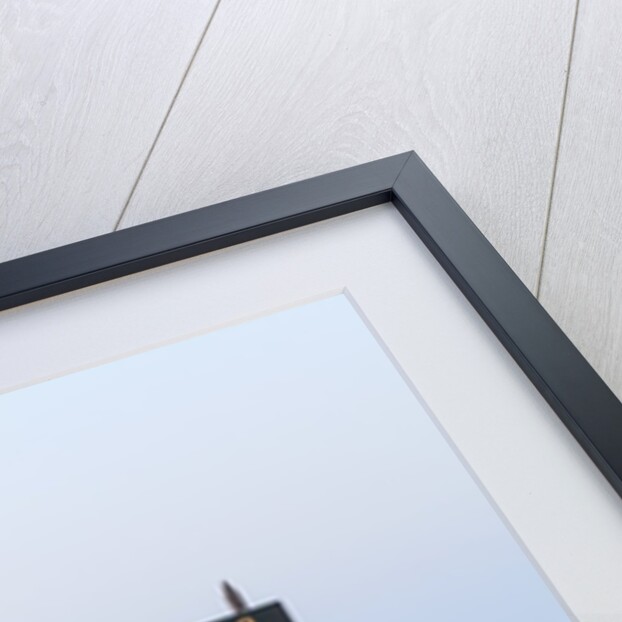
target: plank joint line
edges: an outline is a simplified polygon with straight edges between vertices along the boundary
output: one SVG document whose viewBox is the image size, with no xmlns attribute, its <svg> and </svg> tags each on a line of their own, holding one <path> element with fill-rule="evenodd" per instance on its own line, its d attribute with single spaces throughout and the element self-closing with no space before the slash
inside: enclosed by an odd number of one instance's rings
<svg viewBox="0 0 622 622">
<path fill-rule="evenodd" d="M 118 230 L 127 210 L 132 198 L 144 172 L 162 132 L 169 118 L 171 112 L 175 104 L 192 66 L 201 47 L 211 24 L 220 5 L 221 0 L 217 0 L 213 10 L 210 15 L 195 47 L 177 88 L 169 105 L 146 156 L 117 220 L 112 231 Z"/>
<path fill-rule="evenodd" d="M 535 296 L 539 301 L 541 291 L 542 281 L 551 215 L 552 204 L 554 195 L 555 185 L 561 144 L 561 140 L 566 109 L 571 67 L 575 42 L 580 0 L 576 0 L 569 50 L 566 74 L 563 92 L 559 123 L 558 128 L 555 151 L 550 187 L 543 231 L 542 242 L 540 257 L 540 262 L 535 289 Z"/>
</svg>

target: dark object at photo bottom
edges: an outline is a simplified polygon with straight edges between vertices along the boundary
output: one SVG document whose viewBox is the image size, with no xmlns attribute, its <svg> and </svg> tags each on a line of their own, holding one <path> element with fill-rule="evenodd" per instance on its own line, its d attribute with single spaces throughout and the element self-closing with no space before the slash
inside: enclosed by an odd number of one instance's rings
<svg viewBox="0 0 622 622">
<path fill-rule="evenodd" d="M 282 606 L 278 603 L 274 603 L 231 616 L 212 621 L 213 622 L 294 622 L 292 618 L 287 614 Z"/>
</svg>

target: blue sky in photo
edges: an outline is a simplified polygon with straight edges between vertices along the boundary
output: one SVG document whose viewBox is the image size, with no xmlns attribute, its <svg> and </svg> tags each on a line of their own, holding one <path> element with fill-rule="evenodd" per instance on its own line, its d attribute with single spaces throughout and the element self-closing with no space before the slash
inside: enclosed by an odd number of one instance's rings
<svg viewBox="0 0 622 622">
<path fill-rule="evenodd" d="M 221 617 L 227 612 L 217 587 L 226 578 L 256 603 L 280 599 L 298 622 L 455 622 L 567 622 L 569 618 L 345 296 L 338 295 L 0 396 L 0 619 L 15 622 L 137 622 L 190 622 Z"/>
</svg>

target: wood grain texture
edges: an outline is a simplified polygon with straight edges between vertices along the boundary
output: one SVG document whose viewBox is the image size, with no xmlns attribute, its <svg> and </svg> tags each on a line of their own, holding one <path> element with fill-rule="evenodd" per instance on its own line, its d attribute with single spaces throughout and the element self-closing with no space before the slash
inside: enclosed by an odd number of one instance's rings
<svg viewBox="0 0 622 622">
<path fill-rule="evenodd" d="M 622 126 L 620 122 L 622 102 L 622 5 L 615 0 L 604 0 L 597 2 L 580 2 L 566 107 L 542 278 L 541 297 L 543 304 L 618 396 L 622 399 Z"/>
<path fill-rule="evenodd" d="M 574 10 L 573 0 L 533 1 L 376 0 L 260 1 L 223 0 L 171 115 L 121 222 L 124 227 L 414 148 L 531 288 L 537 279 Z"/>
<path fill-rule="evenodd" d="M 210 16 L 215 0 L 185 0 L 180 4 L 165 1 L 127 0 L 123 2 L 6 0 L 0 4 L 0 261 L 109 231 L 113 229 Z"/>
</svg>

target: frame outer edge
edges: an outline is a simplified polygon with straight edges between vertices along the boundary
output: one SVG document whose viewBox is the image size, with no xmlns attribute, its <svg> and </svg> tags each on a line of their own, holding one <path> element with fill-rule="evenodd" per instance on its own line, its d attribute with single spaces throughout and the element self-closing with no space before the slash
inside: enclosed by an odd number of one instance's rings
<svg viewBox="0 0 622 622">
<path fill-rule="evenodd" d="M 448 274 L 617 492 L 622 498 L 622 404 L 509 266 L 417 155 L 413 152 L 397 178 L 393 188 L 393 202 L 400 213 Z"/>
<path fill-rule="evenodd" d="M 407 152 L 327 174 L 176 215 L 9 261 L 0 264 L 0 311 L 180 260 L 344 214 L 390 201 L 392 185 L 412 152 Z"/>
</svg>

